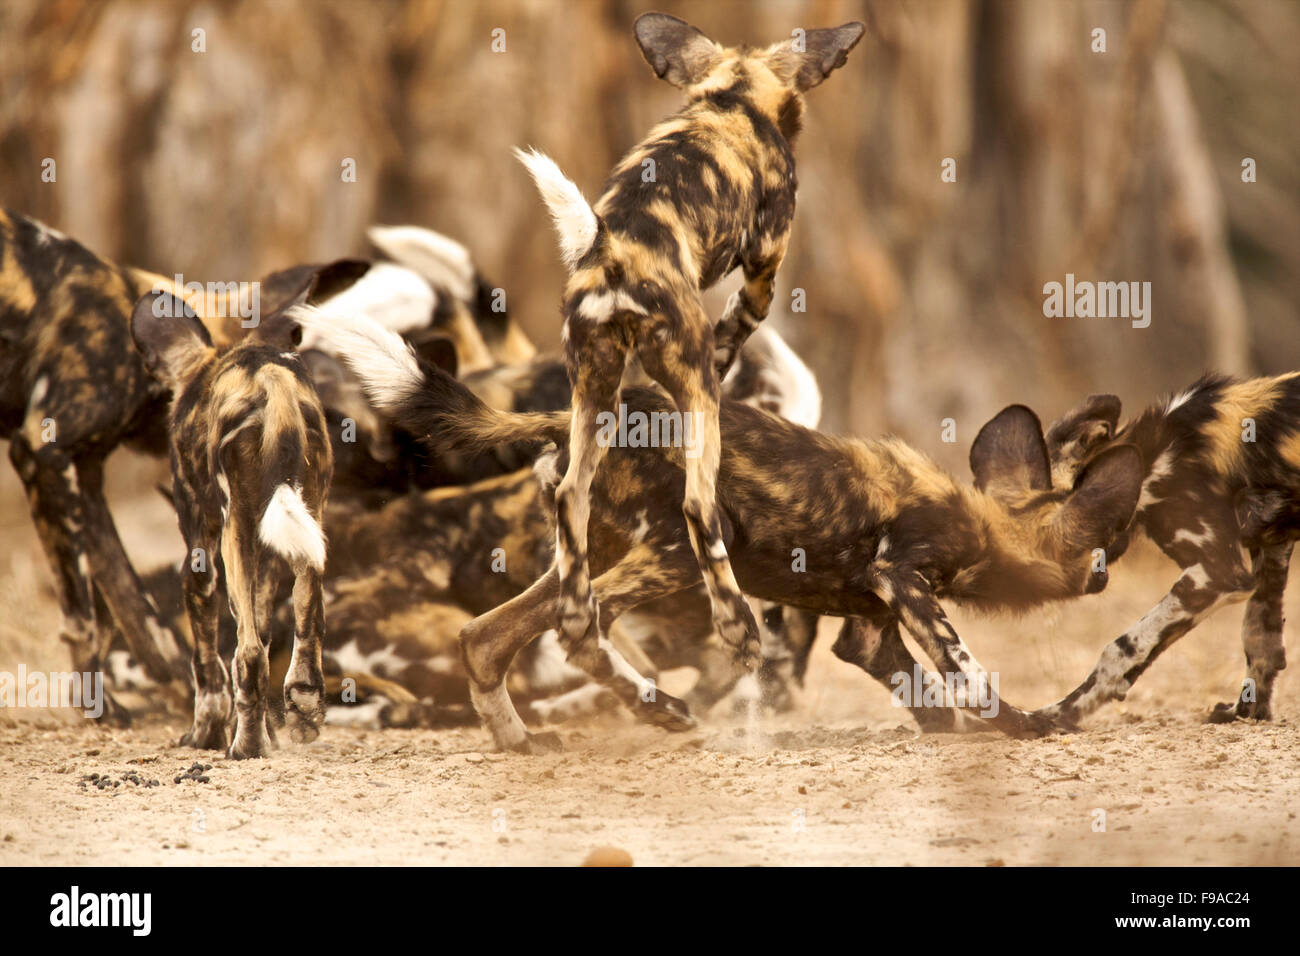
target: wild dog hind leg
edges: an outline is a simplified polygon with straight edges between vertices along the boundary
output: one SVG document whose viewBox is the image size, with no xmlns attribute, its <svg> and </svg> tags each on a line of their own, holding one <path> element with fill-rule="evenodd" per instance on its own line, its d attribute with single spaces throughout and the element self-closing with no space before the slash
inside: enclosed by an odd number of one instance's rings
<svg viewBox="0 0 1300 956">
<path fill-rule="evenodd" d="M 1208 719 L 1212 722 L 1228 722 L 1239 718 L 1265 720 L 1272 719 L 1271 706 L 1273 687 L 1278 672 L 1287 666 L 1283 636 L 1283 602 L 1294 541 L 1266 544 L 1252 553 L 1256 588 L 1247 602 L 1242 628 L 1242 638 L 1247 664 L 1247 675 L 1236 701 L 1217 704 Z"/>
<path fill-rule="evenodd" d="M 721 447 L 719 416 L 720 382 L 712 361 L 712 333 L 701 305 L 692 302 L 683 321 L 667 323 L 667 334 L 661 334 L 662 326 L 647 337 L 650 344 L 638 350 L 645 372 L 666 389 L 680 414 L 686 479 L 683 511 L 692 546 L 710 598 L 717 632 L 747 670 L 755 670 L 761 662 L 761 644 L 757 624 L 734 575 L 722 534 L 721 518 L 715 497 Z"/>
</svg>

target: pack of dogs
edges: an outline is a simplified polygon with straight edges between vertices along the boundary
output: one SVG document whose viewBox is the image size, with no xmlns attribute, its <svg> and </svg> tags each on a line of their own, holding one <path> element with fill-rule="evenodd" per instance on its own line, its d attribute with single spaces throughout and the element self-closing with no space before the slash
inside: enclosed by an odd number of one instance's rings
<svg viewBox="0 0 1300 956">
<path fill-rule="evenodd" d="M 1221 605 L 1244 600 L 1247 674 L 1236 700 L 1215 706 L 1209 720 L 1270 720 L 1277 676 L 1285 666 L 1282 602 L 1300 517 L 1300 373 L 1242 381 L 1211 375 L 1122 424 L 1119 398 L 1094 394 L 1044 429 L 1032 409 L 1011 404 L 982 427 L 969 450 L 973 482 L 959 480 L 902 439 L 837 437 L 818 431 L 822 398 L 813 373 L 765 321 L 795 216 L 795 145 L 807 94 L 843 65 L 865 31 L 857 22 L 760 47 L 725 47 L 676 17 L 643 14 L 633 36 L 655 75 L 681 89 L 687 102 L 617 163 L 595 204 L 540 151 L 518 152 L 555 223 L 567 279 L 560 355 L 538 352 L 463 244 L 420 226 L 372 228 L 373 257 L 294 266 L 259 279 L 260 312 L 248 322 L 233 284 L 196 287 L 109 261 L 18 212 L 0 212 L 0 424 L 51 571 L 75 670 L 105 671 L 117 693 L 148 686 L 193 696 L 193 721 L 180 743 L 243 758 L 268 755 L 282 730 L 295 742 L 314 740 L 322 724 L 447 727 L 481 722 L 501 749 L 537 753 L 560 745 L 549 724 L 610 707 L 668 731 L 683 731 L 725 697 L 788 709 L 796 699 L 822 615 L 843 619 L 832 652 L 890 689 L 916 673 L 938 703 L 916 693 L 908 709 L 923 732 L 984 725 L 1020 738 L 1069 731 L 1107 701 L 1121 700 L 1156 657 Z M 1007 702 L 948 619 L 943 599 L 991 612 L 1016 612 L 1105 590 L 1111 566 L 1143 532 L 1181 569 L 1168 595 L 1109 646 L 1084 681 L 1056 704 L 1030 711 Z M 128 560 L 103 494 L 105 458 L 120 445 L 171 459 L 168 488 L 186 550 L 177 564 L 139 577 Z M 744 280 L 714 320 L 700 294 L 738 269 Z M 681 698 L 658 687 L 660 673 L 688 666 L 700 676 Z M 110 694 L 103 719 L 127 724 L 131 713 Z M 906 630 L 934 667 L 925 670 L 902 640 Z M 651 426 L 641 440 L 626 440 L 629 421 Z"/>
</svg>

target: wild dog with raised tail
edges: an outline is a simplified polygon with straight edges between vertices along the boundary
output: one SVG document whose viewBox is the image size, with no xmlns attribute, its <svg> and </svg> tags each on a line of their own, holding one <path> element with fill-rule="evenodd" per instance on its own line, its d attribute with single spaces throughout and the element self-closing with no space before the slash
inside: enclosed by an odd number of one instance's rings
<svg viewBox="0 0 1300 956">
<path fill-rule="evenodd" d="M 298 741 L 314 740 L 326 709 L 321 661 L 324 620 L 322 581 L 327 549 L 321 525 L 332 469 L 332 455 L 324 413 L 304 364 L 293 350 L 297 329 L 289 309 L 266 318 L 239 344 L 221 353 L 188 306 L 166 293 L 152 293 L 139 300 L 132 315 L 131 333 L 151 370 L 171 387 L 173 398 L 169 419 L 173 496 L 188 555 L 181 577 L 193 635 L 194 722 L 181 744 L 210 749 L 226 748 L 235 759 L 267 755 L 275 739 L 268 704 L 270 678 L 267 646 L 276 594 L 285 566 L 293 573 L 294 647 L 284 686 L 285 716 L 292 736 Z M 232 677 L 218 651 L 218 567 L 224 573 L 226 594 L 236 623 L 237 642 Z"/>
<path fill-rule="evenodd" d="M 1010 406 L 982 429 L 970 453 L 977 487 L 962 486 L 920 453 L 899 440 L 866 441 L 825 436 L 744 404 L 724 400 L 721 405 L 720 525 L 747 593 L 764 600 L 860 620 L 836 643 L 835 653 L 883 681 L 914 664 L 898 632 L 905 626 L 939 668 L 962 679 L 982 706 L 971 709 L 1008 734 L 1031 735 L 1050 731 L 1051 723 L 1006 704 L 954 630 L 938 600 L 943 596 L 988 609 L 1016 609 L 1101 590 L 1107 578 L 1093 569 L 1095 549 L 1108 549 L 1128 525 L 1137 502 L 1142 466 L 1137 449 L 1122 444 L 1091 460 L 1068 491 L 1052 491 L 1046 445 L 1037 417 L 1022 406 Z M 682 513 L 688 461 L 681 448 L 616 448 L 606 456 L 592 484 L 592 563 L 602 634 L 622 612 L 698 582 L 701 570 L 688 550 L 689 531 Z M 301 320 L 332 339 L 372 397 L 401 424 L 435 444 L 479 448 L 506 442 L 521 446 L 555 442 L 562 453 L 570 430 L 570 413 L 506 413 L 491 409 L 442 370 L 419 361 L 401 339 L 371 323 L 307 312 Z M 510 700 L 504 680 L 517 651 L 550 626 L 561 599 L 558 566 L 553 566 L 525 592 L 464 626 L 460 644 L 475 707 L 501 748 L 530 751 L 556 745 L 552 737 L 529 734 Z M 641 718 L 673 730 L 693 726 L 688 708 L 644 679 L 603 638 L 571 649 L 569 659 L 605 685 Z M 618 396 L 632 410 L 665 415 L 671 406 L 655 391 L 631 387 Z M 802 566 L 790 561 L 793 547 L 804 550 Z"/>
<path fill-rule="evenodd" d="M 1167 596 L 1104 650 L 1088 679 L 1064 698 L 1040 712 L 1066 729 L 1110 700 L 1122 700 L 1138 678 L 1158 656 L 1221 605 L 1247 600 L 1242 635 L 1248 674 L 1236 701 L 1218 704 L 1209 715 L 1212 722 L 1270 718 L 1275 677 L 1286 665 L 1283 631 L 1283 601 L 1291 555 L 1300 527 L 1295 521 L 1300 505 L 1300 373 L 1242 381 L 1208 374 L 1179 395 L 1153 405 L 1119 429 L 1120 399 L 1112 395 L 1093 395 L 1053 424 L 1047 435 L 1057 482 L 1068 482 L 1094 456 L 1119 443 L 1136 445 L 1144 461 L 1143 487 L 1134 522 L 1182 571 Z M 1242 547 L 1250 553 L 1251 568 L 1243 564 Z"/>
<path fill-rule="evenodd" d="M 616 166 L 594 207 L 547 156 L 519 151 L 555 220 L 564 261 L 571 272 L 564 299 L 564 356 L 573 390 L 568 467 L 556 493 L 556 550 L 560 581 L 559 628 L 562 644 L 570 651 L 601 641 L 588 563 L 590 487 L 607 447 L 597 436 L 600 415 L 612 412 L 625 366 L 634 355 L 646 373 L 667 391 L 680 415 L 696 424 L 699 454 L 687 458 L 682 506 L 692 547 L 710 597 L 718 633 L 751 669 L 759 663 L 760 643 L 756 623 L 736 581 L 723 538 L 715 492 L 719 460 L 719 384 L 748 335 L 768 315 L 776 272 L 786 252 L 796 193 L 793 142 L 800 128 L 803 95 L 841 65 L 866 28 L 860 22 L 806 33 L 764 48 L 724 48 L 678 18 L 651 12 L 635 21 L 635 38 L 656 75 L 686 92 L 688 102 L 676 115 L 658 126 Z M 730 300 L 716 330 L 699 295 L 738 266 L 744 270 L 745 285 Z"/>
</svg>

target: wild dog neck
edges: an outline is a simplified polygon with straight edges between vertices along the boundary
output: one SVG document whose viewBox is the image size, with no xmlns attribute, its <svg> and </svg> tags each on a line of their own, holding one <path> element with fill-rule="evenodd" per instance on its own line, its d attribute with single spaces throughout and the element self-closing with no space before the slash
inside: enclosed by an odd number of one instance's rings
<svg viewBox="0 0 1300 956">
<path fill-rule="evenodd" d="M 740 584 L 755 596 L 790 604 L 853 612 L 854 601 L 869 603 L 915 572 L 923 576 L 935 593 L 991 608 L 1018 608 L 1086 592 L 1090 548 L 1106 544 L 1071 507 L 1070 493 L 1046 491 L 997 496 L 959 483 L 925 455 L 896 439 L 869 441 L 824 436 L 745 407 L 724 402 L 719 496 L 736 526 L 735 560 Z M 792 557 L 804 567 L 792 572 Z"/>
</svg>

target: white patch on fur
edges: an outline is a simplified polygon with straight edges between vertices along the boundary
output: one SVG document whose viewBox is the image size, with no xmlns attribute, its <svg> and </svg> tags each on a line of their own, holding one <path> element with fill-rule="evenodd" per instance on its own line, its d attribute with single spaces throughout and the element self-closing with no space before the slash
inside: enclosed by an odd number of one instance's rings
<svg viewBox="0 0 1300 956">
<path fill-rule="evenodd" d="M 414 226 L 374 226 L 367 230 L 367 236 L 373 245 L 396 262 L 416 272 L 436 290 L 443 290 L 462 301 L 471 301 L 475 294 L 476 267 L 467 248 L 456 240 L 430 229 Z"/>
<path fill-rule="evenodd" d="M 809 368 L 774 329 L 762 325 L 750 339 L 759 338 L 769 346 L 772 372 L 781 383 L 782 402 L 779 414 L 791 422 L 812 429 L 816 428 L 819 423 L 822 411 L 822 395 L 815 376 Z"/>
<path fill-rule="evenodd" d="M 571 683 L 586 676 L 586 672 L 579 669 L 568 663 L 564 652 L 559 643 L 557 630 L 552 629 L 543 633 L 537 640 L 536 655 L 532 658 L 528 677 L 530 689 L 540 692 L 545 692 Z"/>
<path fill-rule="evenodd" d="M 517 159 L 528 169 L 552 216 L 559 235 L 562 259 L 571 268 L 593 247 L 598 231 L 597 217 L 577 186 L 565 176 L 553 160 L 536 150 L 525 151 L 517 148 L 513 151 Z"/>
<path fill-rule="evenodd" d="M 112 687 L 119 690 L 148 691 L 156 690 L 158 686 L 142 666 L 137 663 L 127 650 L 113 650 L 104 657 L 104 668 L 107 674 L 108 680 Z"/>
<path fill-rule="evenodd" d="M 586 294 L 582 299 L 577 308 L 578 313 L 584 317 L 597 322 L 607 321 L 617 312 L 626 311 L 645 316 L 646 310 L 622 290 L 603 290 Z"/>
<path fill-rule="evenodd" d="M 400 334 L 429 327 L 437 301 L 436 293 L 419 273 L 403 266 L 387 263 L 376 263 L 355 283 L 336 295 L 318 304 L 318 308 L 327 314 L 363 317 L 394 333 Z M 333 355 L 339 354 L 328 348 L 329 339 L 304 325 L 300 350 L 315 348 Z"/>
<path fill-rule="evenodd" d="M 49 385 L 49 377 L 46 375 L 42 375 L 37 378 L 34 384 L 29 401 L 29 407 L 39 407 L 44 401 L 48 393 Z"/>
<path fill-rule="evenodd" d="M 1195 394 L 1195 390 L 1187 390 L 1180 394 L 1171 398 L 1166 405 L 1165 413 L 1167 414 L 1176 410 L 1192 398 Z"/>
<path fill-rule="evenodd" d="M 368 397 L 381 409 L 399 406 L 411 395 L 423 387 L 424 377 L 414 353 L 399 335 L 366 318 L 305 306 L 296 306 L 290 315 L 304 329 L 304 338 L 309 331 L 326 347 L 314 346 L 342 359 L 360 379 Z"/>
<path fill-rule="evenodd" d="M 1139 515 L 1148 507 L 1161 501 L 1152 490 L 1153 486 L 1170 475 L 1173 463 L 1170 451 L 1166 450 L 1160 454 L 1156 460 L 1143 484 L 1135 512 Z"/>
<path fill-rule="evenodd" d="M 282 483 L 276 490 L 264 513 L 259 526 L 259 536 L 263 544 L 285 557 L 293 566 L 305 564 L 323 572 L 326 558 L 325 540 L 321 527 L 307 508 L 298 489 Z"/>
<path fill-rule="evenodd" d="M 368 654 L 362 652 L 356 641 L 349 641 L 341 647 L 329 651 L 328 656 L 344 674 L 353 673 L 388 679 L 395 679 L 413 662 L 398 655 L 392 644 L 381 644 L 378 649 Z"/>
<path fill-rule="evenodd" d="M 382 729 L 381 717 L 382 709 L 390 703 L 386 697 L 377 695 L 367 699 L 364 703 L 329 706 L 324 721 L 326 725 L 356 729 L 377 730 Z"/>
</svg>

